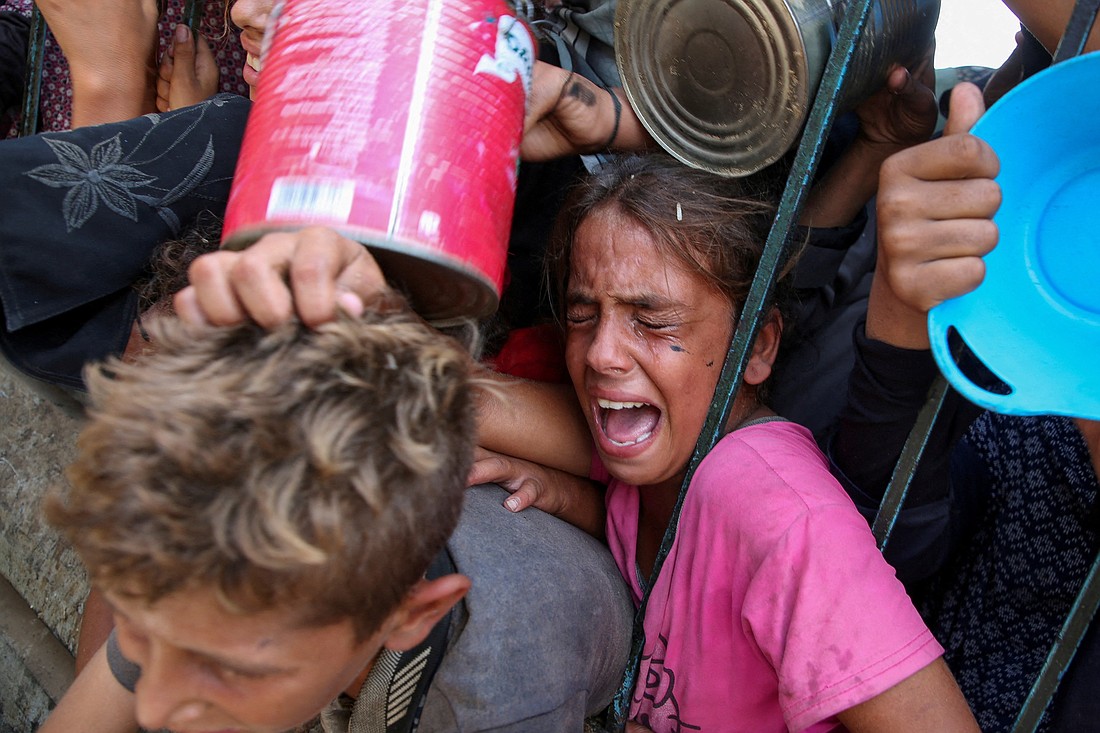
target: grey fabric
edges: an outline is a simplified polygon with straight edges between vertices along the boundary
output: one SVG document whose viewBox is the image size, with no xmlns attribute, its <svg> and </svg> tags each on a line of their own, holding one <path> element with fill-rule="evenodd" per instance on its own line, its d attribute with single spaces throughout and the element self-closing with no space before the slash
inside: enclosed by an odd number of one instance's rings
<svg viewBox="0 0 1100 733">
<path fill-rule="evenodd" d="M 474 581 L 464 605 L 469 618 L 457 633 L 429 691 L 419 730 L 423 733 L 490 731 L 534 733 L 581 732 L 585 715 L 607 706 L 618 685 L 627 660 L 633 608 L 625 586 L 606 547 L 574 527 L 532 508 L 516 515 L 503 508 L 504 490 L 489 485 L 468 490 L 462 519 L 448 547 L 458 570 Z"/>
<path fill-rule="evenodd" d="M 116 680 L 126 689 L 131 692 L 135 690 L 137 682 L 141 674 L 141 668 L 123 656 L 118 646 L 116 630 L 112 630 L 106 643 L 106 651 L 109 667 Z"/>
</svg>

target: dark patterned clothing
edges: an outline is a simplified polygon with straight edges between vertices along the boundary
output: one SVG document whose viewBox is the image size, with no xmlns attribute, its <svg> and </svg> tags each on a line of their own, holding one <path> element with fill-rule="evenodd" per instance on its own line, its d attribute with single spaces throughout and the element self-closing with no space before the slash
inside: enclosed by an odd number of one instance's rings
<svg viewBox="0 0 1100 733">
<path fill-rule="evenodd" d="M 136 314 L 137 298 L 132 286 L 146 271 L 151 253 L 163 241 L 178 236 L 202 211 L 220 215 L 224 210 L 250 103 L 238 95 L 221 94 L 192 107 L 99 126 L 0 141 L 0 190 L 5 191 L 0 221 L 0 351 L 25 374 L 63 387 L 82 388 L 81 371 L 84 363 L 123 353 Z"/>
<path fill-rule="evenodd" d="M 224 0 L 205 0 L 200 32 L 213 44 L 220 75 L 220 91 L 248 96 L 249 90 L 242 77 L 245 55 L 239 40 L 239 31 L 227 21 L 227 9 Z M 44 56 L 38 131 L 45 132 L 65 130 L 70 127 L 72 110 L 71 79 L 68 62 L 52 36 L 47 34 Z M 159 39 L 158 60 L 170 45 L 174 28 L 183 18 L 185 0 L 167 0 L 164 14 L 158 24 Z M 3 9 L 16 11 L 25 16 L 30 15 L 33 0 L 7 0 L 0 5 Z M 6 132 L 8 137 L 13 137 L 17 131 L 17 120 Z"/>
<path fill-rule="evenodd" d="M 987 500 L 973 536 L 921 596 L 921 608 L 933 631 L 947 649 L 946 657 L 984 732 L 1010 730 L 1097 554 L 1098 485 L 1084 441 L 1070 419 L 1055 417 L 1017 417 L 986 413 L 975 422 L 965 439 L 974 464 L 969 478 Z M 1048 719 L 1039 730 L 1049 730 Z"/>
<path fill-rule="evenodd" d="M 945 656 L 985 733 L 1010 730 L 1100 548 L 1100 490 L 1085 443 L 1071 420 L 1059 417 L 1017 417 L 982 412 L 950 389 L 887 550 L 887 558 L 896 564 L 930 627 L 946 650 Z M 860 325 L 856 334 L 857 355 L 845 411 L 830 445 L 831 458 L 847 489 L 866 516 L 873 516 L 906 437 L 937 370 L 929 352 L 900 349 L 867 339 Z M 1041 725 L 1046 733 L 1073 733 L 1096 728 L 1100 712 L 1100 645 L 1095 625 L 1086 636 Z"/>
</svg>

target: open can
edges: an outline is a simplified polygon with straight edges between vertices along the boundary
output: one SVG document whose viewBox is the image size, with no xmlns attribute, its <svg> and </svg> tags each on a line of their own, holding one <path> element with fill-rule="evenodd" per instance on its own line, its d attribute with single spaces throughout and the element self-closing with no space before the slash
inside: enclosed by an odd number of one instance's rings
<svg viewBox="0 0 1100 733">
<path fill-rule="evenodd" d="M 426 319 L 437 321 L 488 315 L 497 307 L 503 284 L 526 96 L 536 53 L 530 31 L 505 0 L 405 0 L 401 2 L 333 2 L 329 0 L 284 0 L 265 44 L 256 102 L 249 118 L 226 214 L 222 246 L 243 249 L 265 233 L 323 224 L 370 247 L 388 279 L 406 292 L 413 307 Z"/>
<path fill-rule="evenodd" d="M 627 96 L 646 129 L 665 150 L 689 165 L 723 175 L 744 176 L 760 170 L 785 155 L 800 135 L 823 73 L 847 3 L 827 0 L 619 0 L 616 12 L 616 60 Z M 840 107 L 848 110 L 883 85 L 892 62 L 913 66 L 925 56 L 931 44 L 939 14 L 939 0 L 876 0 L 853 59 Z"/>
</svg>

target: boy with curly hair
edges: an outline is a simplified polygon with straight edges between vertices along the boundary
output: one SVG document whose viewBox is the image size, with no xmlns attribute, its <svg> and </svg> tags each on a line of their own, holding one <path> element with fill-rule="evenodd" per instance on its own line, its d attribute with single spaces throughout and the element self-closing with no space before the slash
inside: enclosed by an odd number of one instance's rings
<svg viewBox="0 0 1100 733">
<path fill-rule="evenodd" d="M 358 319 L 346 317 L 312 331 L 294 322 L 268 332 L 251 324 L 231 328 L 185 329 L 176 321 L 157 319 L 157 353 L 140 364 L 111 363 L 88 374 L 93 406 L 65 496 L 50 500 L 47 517 L 70 538 L 114 612 L 116 629 L 41 729 L 116 732 L 141 728 L 181 731 L 280 731 L 317 725 L 328 731 L 469 730 L 580 731 L 584 717 L 606 706 L 619 679 L 628 646 L 630 606 L 607 552 L 588 536 L 546 515 L 527 513 L 522 521 L 502 507 L 503 490 L 487 486 L 466 490 L 475 439 L 472 361 L 462 346 L 424 325 L 399 305 L 382 302 Z M 534 615 L 561 621 L 530 628 Z"/>
</svg>

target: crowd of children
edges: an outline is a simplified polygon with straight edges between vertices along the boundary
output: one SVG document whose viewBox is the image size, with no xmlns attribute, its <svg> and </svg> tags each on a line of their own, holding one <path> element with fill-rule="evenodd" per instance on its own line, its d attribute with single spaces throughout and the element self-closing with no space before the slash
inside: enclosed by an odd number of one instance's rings
<svg viewBox="0 0 1100 733">
<path fill-rule="evenodd" d="M 41 730 L 136 731 L 577 731 L 599 725 L 628 661 L 633 610 L 646 597 L 640 670 L 629 700 L 627 731 L 1007 731 L 1096 551 L 1100 432 L 1092 422 L 1002 420 L 952 399 L 888 556 L 879 553 L 868 524 L 934 370 L 927 352 L 927 310 L 980 284 L 981 257 L 997 245 L 997 155 L 968 130 L 985 110 L 980 89 L 963 83 L 953 92 L 944 137 L 929 141 L 937 109 L 921 69 L 894 69 L 883 91 L 860 107 L 855 130 L 814 185 L 803 218 L 808 247 L 784 279 L 755 339 L 722 437 L 692 475 L 682 506 L 676 503 L 776 209 L 784 165 L 736 180 L 692 169 L 657 151 L 599 59 L 565 58 L 601 42 L 585 32 L 585 11 L 606 15 L 613 2 L 540 8 L 556 31 L 557 63 L 536 63 L 522 152 L 529 164 L 607 152 L 564 193 L 577 167 L 526 168 L 533 200 L 557 213 L 551 236 L 513 246 L 544 255 L 562 345 L 563 381 L 524 380 L 488 368 L 475 341 L 433 330 L 411 313 L 364 246 L 322 227 L 267 235 L 244 251 L 215 250 L 218 229 L 192 229 L 200 210 L 221 208 L 248 106 L 239 96 L 214 95 L 213 50 L 185 32 L 152 64 L 159 5 L 151 0 L 118 0 L 99 10 L 140 25 L 90 40 L 79 34 L 71 7 L 41 3 L 72 70 L 72 132 L 0 143 L 27 197 L 56 204 L 57 246 L 90 256 L 115 239 L 110 280 L 66 282 L 57 262 L 9 243 L 51 236 L 17 223 L 0 248 L 3 352 L 32 376 L 89 393 L 89 411 L 67 488 L 50 497 L 48 516 L 80 553 L 93 583 L 78 679 Z M 1076 730 L 1095 713 L 1093 635 L 1043 723 L 1044 730 Z M 234 0 L 226 10 L 240 32 L 242 79 L 254 86 L 274 0 Z M 1074 4 L 1006 0 L 1036 41 L 1052 51 Z M 1028 553 L 1019 540 L 1057 533 L 1080 561 L 1065 570 L 1063 555 L 1038 557 L 1025 577 L 998 552 Z M 195 137 L 210 152 L 202 166 L 158 155 Z M 125 55 L 120 88 L 92 83 L 117 66 Z M 193 246 L 152 252 L 191 229 Z M 670 521 L 678 527 L 667 556 L 657 559 Z M 841 333 L 840 359 L 820 357 Z M 780 348 L 794 334 L 802 352 Z"/>
</svg>

